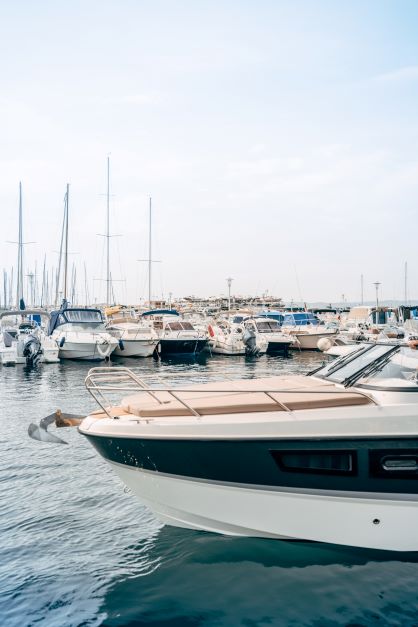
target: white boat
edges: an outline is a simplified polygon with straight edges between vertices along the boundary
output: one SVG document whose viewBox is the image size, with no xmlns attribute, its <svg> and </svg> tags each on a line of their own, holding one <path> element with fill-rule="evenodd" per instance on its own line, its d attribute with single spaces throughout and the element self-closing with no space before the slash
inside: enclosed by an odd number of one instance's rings
<svg viewBox="0 0 418 627">
<path fill-rule="evenodd" d="M 295 340 L 291 335 L 283 332 L 279 323 L 273 319 L 269 319 L 264 316 L 260 317 L 255 316 L 244 319 L 244 325 L 246 329 L 252 328 L 253 332 L 258 335 L 259 333 L 267 342 L 267 348 L 266 352 L 273 355 L 278 353 L 287 354 L 289 350 L 294 344 Z"/>
<path fill-rule="evenodd" d="M 108 322 L 105 329 L 119 342 L 113 353 L 115 356 L 134 357 L 147 357 L 153 354 L 159 342 L 159 337 L 152 327 L 144 322 L 144 319 L 140 319 L 134 315 L 130 310 L 119 309 L 108 316 Z"/>
<path fill-rule="evenodd" d="M 236 314 L 228 318 L 220 318 L 208 326 L 212 354 L 235 355 L 243 355 L 258 356 L 266 353 L 268 348 L 268 341 L 266 337 L 258 332 L 257 327 L 250 322 L 247 327 L 244 321 L 248 317 L 245 315 Z"/>
<path fill-rule="evenodd" d="M 1 328 L 0 341 L 0 364 L 5 365 L 23 364 L 32 365 L 39 363 L 59 363 L 58 348 L 55 342 L 49 338 L 41 325 L 42 318 L 49 321 L 49 312 L 39 309 L 29 310 L 10 310 L 0 313 Z"/>
<path fill-rule="evenodd" d="M 49 334 L 59 348 L 59 358 L 68 359 L 99 361 L 108 359 L 118 345 L 118 340 L 106 331 L 101 311 L 97 309 L 70 308 L 64 305 L 60 310 L 51 312 L 51 318 L 49 330 Z"/>
<path fill-rule="evenodd" d="M 318 342 L 324 338 L 328 339 L 334 343 L 338 332 L 337 328 L 327 328 L 323 325 L 321 325 L 319 320 L 315 314 L 308 312 L 288 312 L 284 314 L 282 326 L 282 331 L 294 337 L 295 341 L 292 347 L 301 350 L 318 350 Z"/>
<path fill-rule="evenodd" d="M 390 345 L 368 345 L 347 356 L 330 363 L 308 376 L 286 376 L 255 380 L 227 381 L 184 387 L 151 388 L 128 369 L 92 368 L 86 380 L 87 388 L 100 405 L 100 410 L 84 419 L 79 429 L 127 486 L 162 521 L 171 525 L 232 535 L 307 540 L 396 551 L 417 551 L 418 545 L 418 388 L 416 352 Z M 134 392 L 115 403 L 108 397 L 118 385 Z"/>
<path fill-rule="evenodd" d="M 158 334 L 159 339 L 158 350 L 159 354 L 163 356 L 190 355 L 194 355 L 198 354 L 208 347 L 208 337 L 200 331 L 196 330 L 190 322 L 182 319 L 179 313 L 175 310 L 155 309 L 142 313 L 142 319 L 150 323 L 152 327 Z"/>
</svg>

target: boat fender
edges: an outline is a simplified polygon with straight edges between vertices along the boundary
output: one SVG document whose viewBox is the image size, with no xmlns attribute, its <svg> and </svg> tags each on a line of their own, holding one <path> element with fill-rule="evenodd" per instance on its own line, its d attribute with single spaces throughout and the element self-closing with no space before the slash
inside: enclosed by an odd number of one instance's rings
<svg viewBox="0 0 418 627">
<path fill-rule="evenodd" d="M 65 341 L 65 336 L 64 336 L 60 339 L 59 346 L 61 349 L 64 345 Z"/>
<path fill-rule="evenodd" d="M 118 342 L 120 350 L 123 351 L 124 349 L 124 344 L 122 339 L 119 339 Z"/>
<path fill-rule="evenodd" d="M 215 334 L 212 326 L 210 325 L 208 325 L 208 331 L 211 338 L 215 337 Z"/>
</svg>

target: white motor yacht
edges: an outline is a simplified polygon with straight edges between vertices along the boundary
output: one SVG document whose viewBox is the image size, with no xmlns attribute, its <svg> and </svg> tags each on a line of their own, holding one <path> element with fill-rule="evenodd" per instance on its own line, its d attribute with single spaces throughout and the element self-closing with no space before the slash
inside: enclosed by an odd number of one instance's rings
<svg viewBox="0 0 418 627">
<path fill-rule="evenodd" d="M 289 312 L 284 314 L 282 326 L 282 331 L 294 337 L 295 341 L 292 347 L 301 350 L 318 350 L 318 342 L 324 338 L 330 339 L 334 343 L 339 329 L 333 328 L 326 328 L 325 325 L 321 325 L 319 320 L 315 314 L 308 312 Z"/>
<path fill-rule="evenodd" d="M 189 355 L 196 355 L 203 351 L 208 345 L 208 339 L 206 335 L 200 331 L 196 330 L 190 322 L 182 319 L 179 313 L 175 310 L 161 310 L 151 310 L 143 313 L 142 318 L 150 322 L 159 335 L 159 341 L 158 350 L 160 355 L 164 356 Z"/>
<path fill-rule="evenodd" d="M 58 348 L 55 342 L 48 337 L 42 325 L 42 318 L 47 323 L 50 314 L 46 311 L 39 309 L 23 310 L 13 310 L 5 311 L 0 314 L 1 327 L 0 344 L 0 364 L 5 365 L 23 364 L 34 365 L 38 363 L 59 363 Z"/>
<path fill-rule="evenodd" d="M 63 359 L 70 359 L 96 361 L 107 360 L 118 345 L 118 340 L 106 331 L 102 314 L 99 309 L 70 308 L 64 305 L 60 310 L 52 312 L 49 329 L 49 334 L 59 348 L 59 357 Z"/>
<path fill-rule="evenodd" d="M 280 353 L 286 355 L 296 340 L 289 334 L 283 332 L 279 323 L 273 319 L 269 319 L 264 316 L 260 317 L 256 316 L 252 318 L 246 318 L 244 321 L 244 325 L 246 329 L 252 329 L 255 334 L 261 334 L 267 341 L 267 354 L 276 354 Z"/>
<path fill-rule="evenodd" d="M 377 344 L 359 347 L 354 353 L 327 364 L 308 376 L 286 376 L 186 386 L 152 388 L 126 368 L 93 368 L 86 379 L 87 388 L 100 405 L 100 409 L 83 420 L 79 429 L 125 484 L 162 521 L 171 525 L 232 535 L 307 540 L 396 551 L 418 551 L 418 403 L 417 352 L 397 346 Z M 111 397 L 118 385 L 122 388 L 115 402 Z M 128 387 L 133 394 L 124 396 Z"/>
<path fill-rule="evenodd" d="M 268 348 L 268 341 L 266 337 L 258 332 L 257 328 L 251 324 L 245 325 L 246 316 L 237 314 L 227 318 L 220 318 L 208 326 L 208 331 L 210 338 L 212 353 L 234 356 L 235 355 L 241 355 L 258 356 L 266 353 Z"/>
<path fill-rule="evenodd" d="M 138 318 L 132 311 L 120 309 L 108 316 L 108 322 L 105 328 L 112 336 L 118 340 L 118 344 L 114 350 L 113 354 L 117 356 L 132 357 L 147 357 L 153 354 L 159 342 L 159 338 L 157 334 L 150 324 L 145 323 L 144 319 Z"/>
</svg>

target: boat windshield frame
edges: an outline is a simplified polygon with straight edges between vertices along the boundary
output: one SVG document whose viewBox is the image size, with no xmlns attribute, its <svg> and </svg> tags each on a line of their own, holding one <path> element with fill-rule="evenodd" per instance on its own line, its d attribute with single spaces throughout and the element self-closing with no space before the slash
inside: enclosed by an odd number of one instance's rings
<svg viewBox="0 0 418 627">
<path fill-rule="evenodd" d="M 400 350 L 400 346 L 386 343 L 372 343 L 361 347 L 361 349 L 352 352 L 331 363 L 321 367 L 321 368 L 313 373 L 315 377 L 348 387 L 353 386 L 358 380 L 367 375 L 371 374 L 386 364 L 394 354 Z M 360 359 L 357 369 L 354 367 L 350 373 L 349 368 L 350 364 Z M 345 370 L 344 374 L 345 376 L 341 376 L 341 370 Z"/>
</svg>

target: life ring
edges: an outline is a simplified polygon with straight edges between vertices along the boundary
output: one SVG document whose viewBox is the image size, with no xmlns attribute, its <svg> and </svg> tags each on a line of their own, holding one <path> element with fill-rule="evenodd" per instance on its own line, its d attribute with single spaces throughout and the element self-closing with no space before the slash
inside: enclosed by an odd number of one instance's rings
<svg viewBox="0 0 418 627">
<path fill-rule="evenodd" d="M 210 325 L 208 325 L 208 330 L 210 337 L 214 338 L 215 337 L 215 333 L 212 326 Z"/>
<path fill-rule="evenodd" d="M 96 347 L 99 354 L 102 358 L 106 358 L 108 355 L 109 343 L 105 340 L 102 342 L 96 342 Z M 105 347 L 105 349 L 103 352 L 102 347 Z"/>
</svg>

